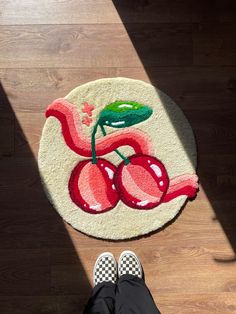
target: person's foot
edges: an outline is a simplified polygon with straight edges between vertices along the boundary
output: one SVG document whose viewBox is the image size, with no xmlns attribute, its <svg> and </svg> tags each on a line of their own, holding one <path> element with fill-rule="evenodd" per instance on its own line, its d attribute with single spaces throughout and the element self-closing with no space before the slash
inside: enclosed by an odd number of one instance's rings
<svg viewBox="0 0 236 314">
<path fill-rule="evenodd" d="M 139 277 L 140 278 L 144 277 L 143 276 L 142 266 L 138 258 L 134 252 L 130 251 L 123 251 L 120 256 L 118 263 L 118 273 L 119 277 L 123 275 L 127 274 Z"/>
<path fill-rule="evenodd" d="M 117 263 L 112 253 L 108 252 L 104 252 L 98 256 L 97 260 L 96 260 L 93 272 L 93 279 L 94 285 L 98 285 L 97 284 L 105 281 L 108 282 L 116 283 L 117 279 Z"/>
</svg>

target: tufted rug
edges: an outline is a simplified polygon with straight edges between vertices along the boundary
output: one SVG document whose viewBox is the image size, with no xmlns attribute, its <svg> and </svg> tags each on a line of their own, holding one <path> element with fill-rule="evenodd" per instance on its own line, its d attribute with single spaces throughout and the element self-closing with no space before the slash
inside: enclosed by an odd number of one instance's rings
<svg viewBox="0 0 236 314">
<path fill-rule="evenodd" d="M 45 191 L 50 201 L 62 218 L 76 229 L 94 237 L 109 239 L 126 239 L 149 233 L 161 227 L 174 218 L 189 198 L 195 197 L 198 187 L 198 179 L 195 173 L 196 161 L 196 151 L 195 142 L 192 130 L 186 118 L 178 106 L 165 94 L 153 86 L 142 81 L 125 78 L 108 78 L 94 81 L 75 88 L 66 97 L 53 101 L 48 107 L 45 113 L 47 118 L 42 133 L 38 158 L 39 169 Z"/>
</svg>

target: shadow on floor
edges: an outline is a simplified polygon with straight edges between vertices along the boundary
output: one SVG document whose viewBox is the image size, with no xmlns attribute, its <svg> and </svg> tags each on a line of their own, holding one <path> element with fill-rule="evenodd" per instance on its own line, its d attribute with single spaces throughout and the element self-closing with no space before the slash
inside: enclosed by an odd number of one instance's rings
<svg viewBox="0 0 236 314">
<path fill-rule="evenodd" d="M 42 188 L 38 171 L 37 163 L 14 113 L 2 85 L 0 85 L 0 108 L 1 118 L 0 129 L 1 151 L 0 164 L 1 182 L 0 197 L 1 219 L 0 237 L 1 249 L 0 265 L 1 273 L 0 297 L 1 301 L 1 313 L 10 313 L 17 312 L 26 314 L 39 313 L 81 313 L 91 291 L 90 285 L 84 269 L 76 252 L 62 220 L 49 203 Z"/>
<path fill-rule="evenodd" d="M 235 157 L 236 151 L 234 131 L 236 113 L 234 103 L 236 99 L 235 77 L 235 69 L 228 66 L 233 54 L 231 50 L 235 41 L 233 26 L 228 23 L 227 27 L 219 26 L 221 21 L 230 21 L 233 2 L 209 4 L 205 2 L 188 1 L 174 2 L 150 0 L 112 0 L 136 51 L 152 84 L 156 86 L 175 100 L 184 112 L 193 128 L 196 138 L 198 149 L 198 174 L 203 188 L 215 213 L 213 220 L 219 221 L 235 254 L 236 252 L 236 214 L 234 209 L 236 203 L 235 192 Z M 169 116 L 185 148 L 185 143 L 174 118 Z M 236 262 L 235 258 L 214 259 L 219 262 Z M 221 40 L 221 45 L 215 45 Z M 129 76 L 128 68 L 125 73 Z M 185 151 L 189 154 L 187 147 Z M 211 40 L 212 44 L 208 45 Z"/>
</svg>

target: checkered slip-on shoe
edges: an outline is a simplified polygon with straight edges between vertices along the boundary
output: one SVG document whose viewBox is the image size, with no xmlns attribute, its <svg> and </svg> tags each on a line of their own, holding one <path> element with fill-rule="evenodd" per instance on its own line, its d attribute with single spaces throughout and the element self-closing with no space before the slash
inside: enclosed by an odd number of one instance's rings
<svg viewBox="0 0 236 314">
<path fill-rule="evenodd" d="M 120 256 L 118 263 L 118 273 L 119 277 L 123 275 L 127 274 L 139 277 L 140 278 L 144 277 L 143 276 L 142 266 L 138 258 L 134 252 L 130 251 L 123 251 Z"/>
<path fill-rule="evenodd" d="M 108 252 L 104 252 L 98 256 L 97 260 L 96 260 L 93 272 L 93 279 L 94 285 L 98 285 L 97 284 L 105 281 L 108 282 L 116 283 L 117 279 L 117 263 L 112 253 Z"/>
</svg>

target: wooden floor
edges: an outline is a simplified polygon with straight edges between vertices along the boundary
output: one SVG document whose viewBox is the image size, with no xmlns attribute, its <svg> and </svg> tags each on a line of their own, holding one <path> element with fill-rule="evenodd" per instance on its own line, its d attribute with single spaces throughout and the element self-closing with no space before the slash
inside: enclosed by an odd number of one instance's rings
<svg viewBox="0 0 236 314">
<path fill-rule="evenodd" d="M 217 313 L 221 314 L 236 313 L 236 111 L 236 14 L 234 1 L 214 1 L 116 0 L 98 0 L 43 1 L 0 0 L 0 75 L 2 84 L 0 92 L 0 138 L 1 142 L 0 181 L 0 314 L 28 314 L 45 313 L 70 314 L 81 313 L 90 292 L 92 268 L 97 254 L 105 250 L 110 250 L 118 257 L 123 249 L 132 249 L 140 256 L 146 275 L 146 281 L 160 309 L 163 314 Z M 175 222 L 163 231 L 136 240 L 121 242 L 109 242 L 90 238 L 74 230 L 60 219 L 47 200 L 41 186 L 37 168 L 37 154 L 40 136 L 45 121 L 44 110 L 53 99 L 65 96 L 73 87 L 95 79 L 115 76 L 123 76 L 140 79 L 154 84 L 172 97 L 183 110 L 193 127 L 197 139 L 201 187 L 197 200 L 189 203 Z"/>
</svg>

